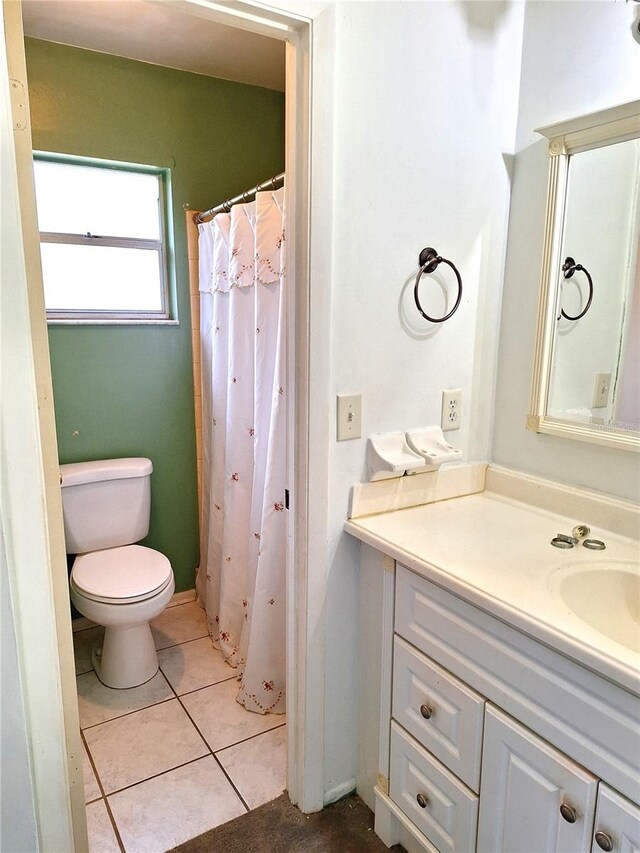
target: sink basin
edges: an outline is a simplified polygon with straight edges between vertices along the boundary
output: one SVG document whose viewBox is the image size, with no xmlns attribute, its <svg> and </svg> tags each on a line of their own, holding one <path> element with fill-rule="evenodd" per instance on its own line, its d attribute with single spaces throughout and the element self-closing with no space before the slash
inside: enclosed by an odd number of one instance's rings
<svg viewBox="0 0 640 853">
<path fill-rule="evenodd" d="M 640 653 L 640 565 L 629 562 L 618 562 L 612 561 L 598 565 L 586 561 L 566 566 L 555 572 L 551 580 L 551 586 L 575 615 L 601 634 L 633 651 Z"/>
</svg>

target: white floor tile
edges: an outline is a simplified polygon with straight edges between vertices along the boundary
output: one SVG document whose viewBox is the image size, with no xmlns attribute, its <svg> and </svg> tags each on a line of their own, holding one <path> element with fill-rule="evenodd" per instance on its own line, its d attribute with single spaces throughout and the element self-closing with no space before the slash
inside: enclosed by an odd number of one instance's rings
<svg viewBox="0 0 640 853">
<path fill-rule="evenodd" d="M 82 745 L 83 754 L 83 771 L 84 785 L 85 803 L 88 803 L 101 797 L 102 796 L 84 744 Z"/>
<path fill-rule="evenodd" d="M 174 699 L 107 722 L 86 730 L 84 734 L 101 783 L 107 794 L 149 778 L 207 754 L 208 749 L 178 701 Z"/>
<path fill-rule="evenodd" d="M 121 690 L 107 687 L 100 682 L 94 671 L 77 677 L 77 685 L 80 721 L 81 729 L 112 719 L 171 698 L 175 695 L 163 675 L 159 672 L 149 681 L 138 687 Z"/>
<path fill-rule="evenodd" d="M 162 671 L 178 695 L 202 688 L 230 678 L 235 678 L 237 671 L 224 662 L 221 652 L 213 647 L 210 637 L 206 637 L 161 650 L 158 655 Z"/>
<path fill-rule="evenodd" d="M 161 649 L 208 635 L 205 611 L 194 602 L 189 603 L 165 609 L 162 614 L 151 622 L 151 627 L 157 649 Z"/>
<path fill-rule="evenodd" d="M 235 701 L 238 690 L 238 683 L 234 680 L 229 680 L 181 697 L 181 700 L 213 751 L 222 749 L 254 735 L 279 726 L 285 722 L 285 716 L 272 714 L 262 715 L 250 712 Z"/>
<path fill-rule="evenodd" d="M 91 658 L 91 653 L 94 645 L 101 644 L 105 629 L 101 626 L 96 626 L 73 633 L 73 639 L 76 675 L 89 672 L 93 669 Z"/>
<path fill-rule="evenodd" d="M 120 853 L 120 848 L 110 819 L 103 799 L 90 804 L 86 808 L 87 824 L 89 844 L 89 853 Z"/>
<path fill-rule="evenodd" d="M 108 799 L 127 853 L 161 853 L 209 829 L 226 822 L 245 813 L 244 806 L 212 756 L 206 757 L 112 795 Z"/>
<path fill-rule="evenodd" d="M 252 738 L 244 742 L 221 751 L 215 754 L 248 806 L 253 809 L 280 796 L 286 786 L 286 724 L 278 728 Z"/>
</svg>

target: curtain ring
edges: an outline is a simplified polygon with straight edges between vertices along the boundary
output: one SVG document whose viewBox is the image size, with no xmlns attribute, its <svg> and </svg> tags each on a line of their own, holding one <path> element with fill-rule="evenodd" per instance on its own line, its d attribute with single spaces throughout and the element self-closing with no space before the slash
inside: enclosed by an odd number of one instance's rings
<svg viewBox="0 0 640 853">
<path fill-rule="evenodd" d="M 568 256 L 565 260 L 562 267 L 563 275 L 565 279 L 571 278 L 576 271 L 583 271 L 587 278 L 589 286 L 589 296 L 585 307 L 582 312 L 575 316 L 570 316 L 561 308 L 561 315 L 572 322 L 580 319 L 586 314 L 590 307 L 592 302 L 594 289 L 592 277 L 584 266 L 576 263 L 572 257 Z"/>
<path fill-rule="evenodd" d="M 421 315 L 427 320 L 433 323 L 441 323 L 447 320 L 455 313 L 459 306 L 462 295 L 462 279 L 455 265 L 449 260 L 438 255 L 435 249 L 431 248 L 426 248 L 421 251 L 419 258 L 420 268 L 416 277 L 414 289 L 414 297 L 415 303 Z M 445 263 L 453 270 L 456 276 L 458 289 L 457 298 L 453 308 L 444 316 L 440 318 L 435 318 L 431 317 L 423 310 L 418 297 L 418 288 L 421 277 L 424 273 L 431 274 L 436 270 L 440 263 Z"/>
</svg>

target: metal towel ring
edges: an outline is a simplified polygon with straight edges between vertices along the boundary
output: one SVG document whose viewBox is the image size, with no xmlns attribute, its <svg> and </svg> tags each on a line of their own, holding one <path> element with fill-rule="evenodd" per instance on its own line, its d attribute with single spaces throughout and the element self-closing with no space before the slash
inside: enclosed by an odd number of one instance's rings
<svg viewBox="0 0 640 853">
<path fill-rule="evenodd" d="M 582 312 L 575 316 L 570 316 L 561 308 L 561 315 L 571 321 L 576 321 L 583 317 L 587 312 L 591 305 L 593 297 L 593 280 L 587 269 L 582 265 L 575 262 L 574 258 L 568 256 L 563 263 L 562 269 L 565 279 L 571 278 L 576 271 L 583 271 L 587 278 L 589 285 L 589 296 L 585 307 Z"/>
<path fill-rule="evenodd" d="M 438 255 L 435 249 L 431 248 L 425 248 L 420 252 L 419 259 L 420 268 L 417 275 L 414 288 L 414 297 L 416 305 L 419 311 L 424 318 L 433 323 L 441 323 L 447 320 L 455 313 L 459 306 L 462 295 L 462 280 L 460 274 L 454 264 L 449 260 Z M 445 263 L 453 270 L 456 276 L 458 287 L 458 293 L 456 301 L 452 309 L 444 316 L 440 318 L 435 318 L 431 317 L 423 310 L 418 297 L 418 288 L 421 277 L 424 273 L 431 274 L 436 270 L 440 263 Z"/>
</svg>

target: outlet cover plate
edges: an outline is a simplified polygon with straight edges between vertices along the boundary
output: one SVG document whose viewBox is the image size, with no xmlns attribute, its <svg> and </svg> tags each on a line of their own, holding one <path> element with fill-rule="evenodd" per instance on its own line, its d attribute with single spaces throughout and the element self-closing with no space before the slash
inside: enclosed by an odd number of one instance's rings
<svg viewBox="0 0 640 853">
<path fill-rule="evenodd" d="M 447 431 L 460 429 L 461 425 L 461 414 L 462 392 L 461 388 L 452 390 L 443 390 L 442 395 L 441 422 L 441 428 L 443 432 Z"/>
</svg>

